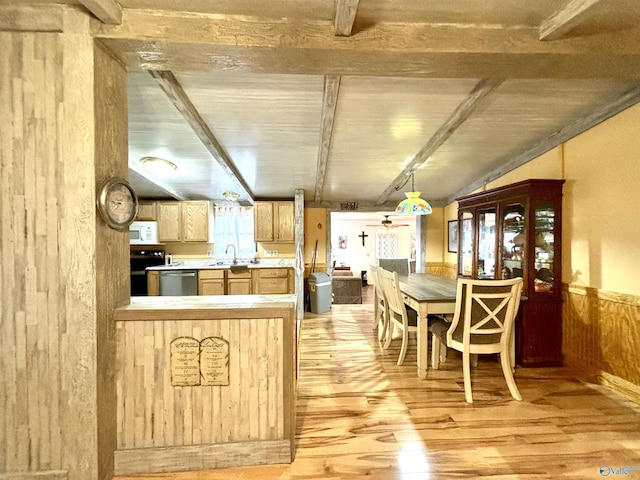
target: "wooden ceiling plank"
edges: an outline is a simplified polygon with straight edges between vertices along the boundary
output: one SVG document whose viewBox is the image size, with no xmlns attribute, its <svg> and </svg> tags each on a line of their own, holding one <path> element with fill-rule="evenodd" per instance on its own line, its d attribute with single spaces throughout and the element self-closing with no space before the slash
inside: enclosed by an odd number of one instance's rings
<svg viewBox="0 0 640 480">
<path fill-rule="evenodd" d="M 334 23 L 334 31 L 336 36 L 345 36 L 347 37 L 351 35 L 357 11 L 359 0 L 336 0 Z"/>
<path fill-rule="evenodd" d="M 512 159 L 506 159 L 499 168 L 476 180 L 453 194 L 447 199 L 447 203 L 452 203 L 458 197 L 468 194 L 532 160 L 575 137 L 636 104 L 640 103 L 640 86 L 637 86 L 604 107 L 593 111 L 588 115 L 575 121 L 549 136 L 529 149 Z"/>
<path fill-rule="evenodd" d="M 254 197 L 251 190 L 231 159 L 201 116 L 171 71 L 149 71 L 149 74 L 157 81 L 159 85 L 185 119 L 190 126 L 207 149 L 232 181 L 236 183 L 241 192 L 235 192 L 248 197 L 250 203 L 253 203 Z"/>
<path fill-rule="evenodd" d="M 335 114 L 340 84 L 340 76 L 325 76 L 322 114 L 322 126 L 318 156 L 316 175 L 315 196 L 315 202 L 321 201 L 324 184 L 326 176 L 326 169 L 333 130 Z"/>
<path fill-rule="evenodd" d="M 118 25 L 122 23 L 122 9 L 118 3 L 114 0 L 80 0 L 81 3 L 97 18 L 105 24 Z"/>
<path fill-rule="evenodd" d="M 431 157 L 472 114 L 478 106 L 491 92 L 502 84 L 505 79 L 482 79 L 476 85 L 469 95 L 461 102 L 452 114 L 442 125 L 419 152 L 414 157 L 397 177 L 390 184 L 379 198 L 376 203 L 381 204 L 385 202 L 390 195 L 402 188 L 410 177 L 412 173 Z"/>
<path fill-rule="evenodd" d="M 542 22 L 540 26 L 539 40 L 555 40 L 571 30 L 576 26 L 584 21 L 595 6 L 602 2 L 602 0 L 571 0 L 563 7 L 558 10 Z"/>
</svg>

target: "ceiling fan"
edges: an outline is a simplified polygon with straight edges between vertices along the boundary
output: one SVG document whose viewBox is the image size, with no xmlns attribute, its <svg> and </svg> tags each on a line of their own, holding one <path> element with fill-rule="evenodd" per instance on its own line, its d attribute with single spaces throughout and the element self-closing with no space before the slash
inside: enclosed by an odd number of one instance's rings
<svg viewBox="0 0 640 480">
<path fill-rule="evenodd" d="M 408 224 L 395 224 L 390 220 L 389 219 L 389 215 L 384 215 L 385 219 L 380 222 L 382 223 L 373 225 L 368 225 L 366 226 L 375 227 L 383 227 L 389 229 L 391 229 L 396 227 L 411 226 Z"/>
</svg>

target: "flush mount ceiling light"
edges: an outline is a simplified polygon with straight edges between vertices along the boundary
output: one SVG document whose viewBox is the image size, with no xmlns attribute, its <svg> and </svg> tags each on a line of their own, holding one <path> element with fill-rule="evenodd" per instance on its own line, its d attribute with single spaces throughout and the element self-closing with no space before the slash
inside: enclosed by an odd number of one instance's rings
<svg viewBox="0 0 640 480">
<path fill-rule="evenodd" d="M 149 171 L 154 174 L 160 176 L 165 176 L 176 170 L 177 166 L 172 162 L 163 158 L 155 157 L 147 156 L 149 157 L 142 157 L 139 162 Z"/>
<path fill-rule="evenodd" d="M 412 191 L 408 192 L 405 192 L 406 199 L 401 201 L 396 208 L 395 213 L 399 214 L 418 215 L 426 215 L 432 213 L 432 207 L 428 202 L 420 197 L 421 192 L 415 191 L 414 182 L 414 171 L 411 172 Z"/>
<path fill-rule="evenodd" d="M 235 192 L 227 191 L 223 193 L 223 196 L 228 203 L 231 204 L 237 204 L 240 195 Z"/>
</svg>

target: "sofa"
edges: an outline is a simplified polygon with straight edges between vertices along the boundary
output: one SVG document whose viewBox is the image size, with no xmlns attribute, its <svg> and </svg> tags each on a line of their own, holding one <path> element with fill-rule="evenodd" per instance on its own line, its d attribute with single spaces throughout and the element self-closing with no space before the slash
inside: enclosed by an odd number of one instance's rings
<svg viewBox="0 0 640 480">
<path fill-rule="evenodd" d="M 332 281 L 332 304 L 362 304 L 362 279 L 358 276 L 353 276 L 353 273 L 349 270 L 339 270 L 335 269 L 331 271 Z"/>
</svg>

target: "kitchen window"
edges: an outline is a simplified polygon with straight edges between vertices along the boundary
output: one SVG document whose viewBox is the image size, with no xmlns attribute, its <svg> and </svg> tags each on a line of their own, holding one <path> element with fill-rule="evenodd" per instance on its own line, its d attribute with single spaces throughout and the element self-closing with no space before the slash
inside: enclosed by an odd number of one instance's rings
<svg viewBox="0 0 640 480">
<path fill-rule="evenodd" d="M 251 207 L 233 206 L 216 206 L 214 212 L 214 258 L 219 259 L 230 256 L 225 251 L 230 243 L 237 247 L 237 258 L 251 259 L 255 256 L 256 250 L 256 245 L 254 241 L 254 222 L 253 211 Z"/>
</svg>

